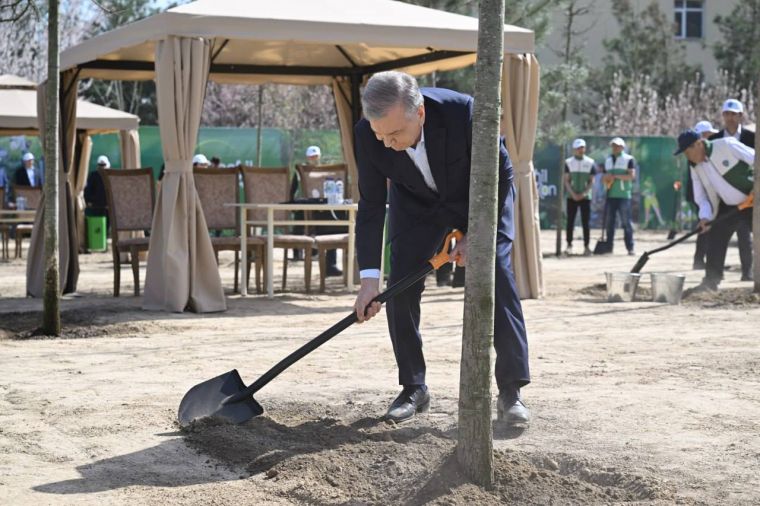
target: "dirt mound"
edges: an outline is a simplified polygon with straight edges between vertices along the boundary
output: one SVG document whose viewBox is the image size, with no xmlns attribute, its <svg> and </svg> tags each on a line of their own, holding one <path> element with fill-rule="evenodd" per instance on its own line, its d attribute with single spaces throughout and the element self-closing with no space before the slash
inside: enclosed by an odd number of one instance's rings
<svg viewBox="0 0 760 506">
<path fill-rule="evenodd" d="M 272 407 L 272 411 L 240 426 L 208 426 L 187 433 L 186 441 L 201 454 L 206 454 L 250 480 L 267 480 L 275 493 L 285 499 L 311 504 L 510 504 L 533 505 L 562 504 L 600 504 L 624 502 L 673 503 L 676 499 L 672 492 L 653 480 L 611 469 L 595 469 L 593 464 L 563 456 L 533 455 L 515 451 L 495 451 L 495 486 L 489 492 L 470 483 L 457 465 L 455 457 L 455 427 L 425 416 L 399 426 L 388 425 L 375 418 L 383 407 L 373 403 L 320 413 L 314 405 L 285 403 Z"/>
<path fill-rule="evenodd" d="M 41 312 L 36 311 L 28 312 L 10 312 L 2 313 L 0 323 L 0 339 L 16 339 L 20 340 L 53 338 L 58 339 L 78 339 L 121 336 L 122 337 L 145 335 L 164 329 L 161 324 L 151 321 L 138 321 L 145 317 L 144 313 L 135 315 L 130 313 L 134 309 L 119 307 L 115 308 L 99 307 L 95 310 L 73 309 L 61 312 L 61 321 L 62 331 L 60 336 L 55 337 L 42 334 L 39 328 L 41 324 L 42 316 Z M 173 325 L 173 329 L 178 329 L 177 325 Z"/>
<path fill-rule="evenodd" d="M 723 307 L 727 306 L 752 307 L 760 307 L 760 294 L 752 292 L 752 288 L 729 288 L 716 291 L 695 292 L 683 295 L 682 304 L 695 305 L 703 307 Z"/>
</svg>

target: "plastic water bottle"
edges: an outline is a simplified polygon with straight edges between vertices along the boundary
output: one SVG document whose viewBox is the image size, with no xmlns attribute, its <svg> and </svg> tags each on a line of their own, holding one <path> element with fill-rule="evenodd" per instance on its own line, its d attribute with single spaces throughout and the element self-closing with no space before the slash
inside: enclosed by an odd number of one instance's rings
<svg viewBox="0 0 760 506">
<path fill-rule="evenodd" d="M 335 204 L 343 204 L 344 200 L 344 185 L 343 180 L 337 179 L 335 183 Z"/>
<path fill-rule="evenodd" d="M 328 204 L 334 204 L 335 196 L 335 180 L 331 177 L 329 177 L 324 180 L 323 187 L 323 197 L 326 199 Z"/>
</svg>

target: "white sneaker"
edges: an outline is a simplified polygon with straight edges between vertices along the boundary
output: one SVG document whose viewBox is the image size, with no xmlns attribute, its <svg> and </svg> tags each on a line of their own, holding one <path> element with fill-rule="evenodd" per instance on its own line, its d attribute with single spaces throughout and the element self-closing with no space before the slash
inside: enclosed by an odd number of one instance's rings
<svg viewBox="0 0 760 506">
<path fill-rule="evenodd" d="M 568 245 L 564 253 L 565 256 L 569 256 L 573 254 L 573 250 L 572 245 Z"/>
</svg>

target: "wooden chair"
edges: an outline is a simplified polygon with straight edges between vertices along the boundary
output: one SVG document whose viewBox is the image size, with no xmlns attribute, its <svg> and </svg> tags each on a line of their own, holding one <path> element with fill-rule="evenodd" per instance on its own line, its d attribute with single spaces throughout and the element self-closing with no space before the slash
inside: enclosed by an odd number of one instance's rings
<svg viewBox="0 0 760 506">
<path fill-rule="evenodd" d="M 281 203 L 289 201 L 289 188 L 288 167 L 274 168 L 242 167 L 245 201 L 249 203 Z M 288 262 L 287 249 L 303 249 L 307 252 L 304 257 L 305 288 L 307 293 L 311 291 L 311 270 L 312 266 L 311 251 L 315 242 L 313 238 L 307 235 L 283 234 L 275 234 L 274 239 L 274 247 L 285 250 L 283 265 L 282 284 L 282 290 L 286 290 L 287 278 L 287 268 Z M 248 212 L 248 220 L 266 222 L 267 215 L 266 210 L 254 209 Z M 275 220 L 282 220 L 286 218 L 286 212 L 275 212 Z"/>
<path fill-rule="evenodd" d="M 42 188 L 38 187 L 20 186 L 13 186 L 13 193 L 17 202 L 19 197 L 23 197 L 26 201 L 25 208 L 28 210 L 36 210 L 40 205 L 42 197 Z M 23 238 L 32 236 L 33 224 L 20 224 L 16 226 L 15 253 L 15 258 L 22 258 Z"/>
<path fill-rule="evenodd" d="M 114 297 L 119 297 L 120 290 L 121 253 L 129 251 L 134 283 L 134 296 L 140 296 L 139 271 L 139 252 L 149 250 L 149 237 L 119 238 L 119 231 L 139 231 L 151 229 L 155 200 L 155 187 L 152 168 L 122 170 L 98 168 L 105 186 L 111 232 L 114 276 Z"/>
<path fill-rule="evenodd" d="M 238 291 L 239 258 L 241 250 L 239 231 L 238 209 L 223 204 L 239 202 L 239 183 L 240 171 L 235 168 L 213 169 L 209 168 L 193 170 L 195 185 L 209 230 L 222 231 L 233 230 L 233 236 L 211 236 L 211 242 L 218 262 L 218 251 L 235 251 L 234 291 Z M 260 274 L 263 260 L 265 256 L 265 241 L 259 237 L 248 237 L 247 243 L 249 254 L 254 256 L 256 264 L 256 292 L 261 293 L 261 281 Z"/>
<path fill-rule="evenodd" d="M 348 168 L 346 164 L 322 165 L 304 165 L 296 164 L 296 170 L 300 180 L 302 196 L 307 198 L 316 195 L 322 195 L 324 181 L 329 177 L 343 181 L 344 189 L 348 188 L 347 181 Z M 317 228 L 313 230 L 307 227 L 305 232 L 314 236 L 319 255 L 320 285 L 320 292 L 324 292 L 325 288 L 326 268 L 326 251 L 333 249 L 341 249 L 343 253 L 343 266 L 344 282 L 347 287 L 347 266 L 348 234 L 336 234 L 316 235 Z M 308 220 L 312 218 L 311 211 L 304 214 Z"/>
</svg>

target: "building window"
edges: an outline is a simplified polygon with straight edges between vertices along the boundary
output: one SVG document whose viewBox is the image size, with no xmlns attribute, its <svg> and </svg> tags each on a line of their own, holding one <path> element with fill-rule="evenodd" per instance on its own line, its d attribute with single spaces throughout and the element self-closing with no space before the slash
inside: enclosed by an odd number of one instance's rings
<svg viewBox="0 0 760 506">
<path fill-rule="evenodd" d="M 674 4 L 675 24 L 675 34 L 676 38 L 686 38 L 697 39 L 702 38 L 704 6 L 702 0 L 675 0 Z"/>
</svg>

